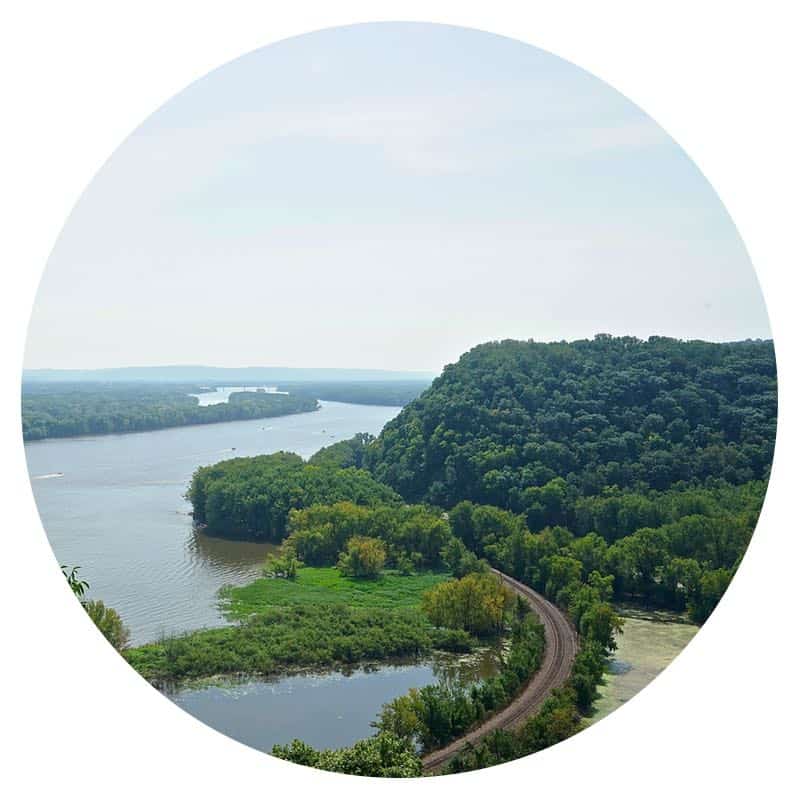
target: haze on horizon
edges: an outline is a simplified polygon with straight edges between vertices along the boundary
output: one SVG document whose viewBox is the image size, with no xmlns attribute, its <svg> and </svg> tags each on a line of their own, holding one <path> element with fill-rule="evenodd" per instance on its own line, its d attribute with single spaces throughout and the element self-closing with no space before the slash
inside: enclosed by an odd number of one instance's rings
<svg viewBox="0 0 800 800">
<path fill-rule="evenodd" d="M 711 187 L 679 147 L 639 109 L 590 74 L 538 49 L 486 33 L 431 24 L 386 23 L 328 30 L 291 39 L 244 56 L 201 79 L 153 114 L 115 152 L 79 200 L 49 259 L 31 319 L 25 369 L 174 365 L 336 367 L 436 372 L 479 342 L 501 339 L 572 340 L 604 333 L 723 341 L 770 337 L 768 319 L 754 270 L 735 228 Z"/>
</svg>

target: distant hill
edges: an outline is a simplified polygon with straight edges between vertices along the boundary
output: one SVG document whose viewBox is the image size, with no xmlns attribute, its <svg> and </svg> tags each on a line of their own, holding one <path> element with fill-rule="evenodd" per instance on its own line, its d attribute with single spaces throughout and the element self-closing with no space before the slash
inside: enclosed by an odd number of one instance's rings
<svg viewBox="0 0 800 800">
<path fill-rule="evenodd" d="M 305 368 L 277 367 L 251 367 L 231 368 L 196 365 L 177 365 L 171 366 L 106 368 L 100 369 L 36 369 L 23 371 L 23 382 L 132 382 L 136 381 L 153 382 L 203 383 L 223 385 L 239 385 L 261 383 L 275 384 L 289 382 L 414 381 L 430 381 L 435 377 L 435 373 L 397 371 L 373 369 Z"/>
</svg>

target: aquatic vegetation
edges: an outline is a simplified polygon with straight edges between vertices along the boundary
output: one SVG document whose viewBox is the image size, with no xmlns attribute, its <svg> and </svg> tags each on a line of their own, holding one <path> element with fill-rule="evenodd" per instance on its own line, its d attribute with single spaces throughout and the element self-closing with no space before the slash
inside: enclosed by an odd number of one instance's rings
<svg viewBox="0 0 800 800">
<path fill-rule="evenodd" d="M 407 609 L 355 608 L 342 605 L 295 605 L 272 607 L 234 626 L 196 631 L 127 650 L 125 656 L 129 663 L 148 680 L 166 682 L 228 674 L 270 675 L 296 668 L 327 667 L 401 657 L 417 657 L 430 652 L 433 648 L 464 644 L 469 637 L 435 629 L 419 614 Z"/>
</svg>

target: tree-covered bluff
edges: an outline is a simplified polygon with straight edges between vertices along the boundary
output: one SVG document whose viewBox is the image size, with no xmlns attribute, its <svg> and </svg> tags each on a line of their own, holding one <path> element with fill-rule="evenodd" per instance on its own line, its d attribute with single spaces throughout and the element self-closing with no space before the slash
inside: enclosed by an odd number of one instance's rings
<svg viewBox="0 0 800 800">
<path fill-rule="evenodd" d="M 505 341 L 478 345 L 446 368 L 427 391 L 403 409 L 368 450 L 365 462 L 377 479 L 395 488 L 406 500 L 450 507 L 462 500 L 494 505 L 528 515 L 532 529 L 563 521 L 552 518 L 549 483 L 560 478 L 568 502 L 603 492 L 607 488 L 664 490 L 679 482 L 698 483 L 718 478 L 734 485 L 767 477 L 772 457 L 777 415 L 776 365 L 771 341 L 750 341 L 724 344 L 653 337 L 647 340 L 599 335 L 592 340 L 552 343 Z"/>
</svg>

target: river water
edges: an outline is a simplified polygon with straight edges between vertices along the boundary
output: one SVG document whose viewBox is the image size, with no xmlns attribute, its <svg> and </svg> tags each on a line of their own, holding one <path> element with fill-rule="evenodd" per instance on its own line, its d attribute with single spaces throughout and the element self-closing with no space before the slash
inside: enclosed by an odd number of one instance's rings
<svg viewBox="0 0 800 800">
<path fill-rule="evenodd" d="M 262 391 L 269 394 L 288 394 L 288 392 L 278 391 L 276 386 L 243 386 L 239 387 L 231 386 L 220 386 L 212 388 L 213 390 L 199 394 L 190 395 L 197 398 L 199 406 L 205 406 L 228 402 L 231 394 L 235 392 L 257 392 Z"/>
<path fill-rule="evenodd" d="M 223 584 L 243 584 L 258 576 L 266 555 L 273 545 L 213 538 L 194 529 L 184 494 L 194 469 L 223 459 L 289 450 L 307 458 L 322 447 L 364 431 L 378 435 L 384 424 L 398 413 L 400 408 L 323 402 L 318 411 L 261 420 L 251 420 L 175 428 L 131 434 L 36 441 L 25 444 L 29 473 L 39 513 L 57 560 L 62 564 L 81 566 L 80 575 L 90 583 L 90 595 L 117 609 L 131 632 L 131 644 L 138 644 L 181 631 L 223 624 L 217 605 L 217 592 Z"/>
</svg>

